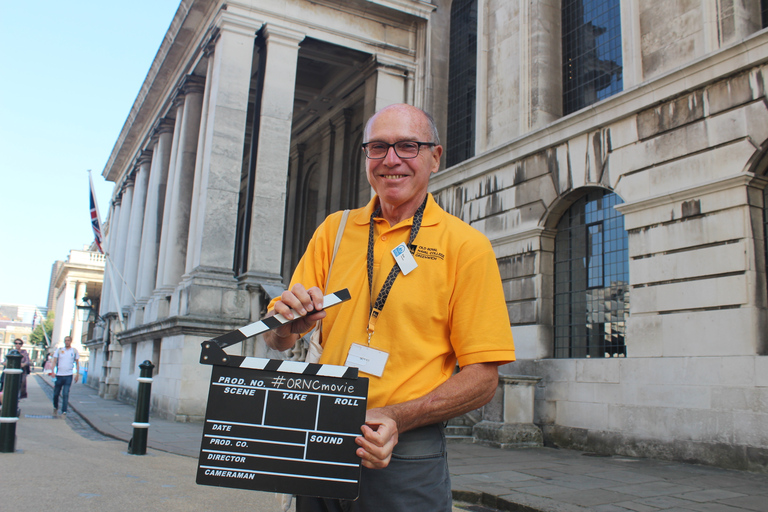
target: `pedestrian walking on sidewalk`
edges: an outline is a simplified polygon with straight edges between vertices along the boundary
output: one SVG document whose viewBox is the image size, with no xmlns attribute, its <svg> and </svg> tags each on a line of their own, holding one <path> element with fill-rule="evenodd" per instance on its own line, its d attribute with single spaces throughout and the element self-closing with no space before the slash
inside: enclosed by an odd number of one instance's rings
<svg viewBox="0 0 768 512">
<path fill-rule="evenodd" d="M 67 335 L 64 339 L 65 348 L 59 348 L 54 352 L 53 363 L 55 370 L 55 380 L 53 402 L 53 415 L 58 417 L 58 406 L 60 392 L 62 395 L 62 414 L 66 416 L 68 409 L 68 404 L 69 392 L 74 376 L 74 382 L 77 382 L 79 375 L 79 354 L 77 350 L 71 347 L 72 338 Z"/>
<path fill-rule="evenodd" d="M 22 349 L 23 343 L 23 339 L 14 339 L 14 348 L 22 355 L 21 366 L 22 371 L 19 392 L 19 399 L 25 399 L 28 397 L 27 388 L 27 376 L 31 370 L 31 362 L 29 354 L 26 350 Z"/>
</svg>

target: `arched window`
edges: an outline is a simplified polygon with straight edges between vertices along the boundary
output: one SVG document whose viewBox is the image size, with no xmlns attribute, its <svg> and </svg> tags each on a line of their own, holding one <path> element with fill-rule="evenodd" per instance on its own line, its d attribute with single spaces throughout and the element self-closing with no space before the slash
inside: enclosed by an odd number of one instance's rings
<svg viewBox="0 0 768 512">
<path fill-rule="evenodd" d="M 562 25 L 563 111 L 567 115 L 619 92 L 623 89 L 622 72 L 622 50 L 620 0 L 562 0 Z"/>
<path fill-rule="evenodd" d="M 558 223 L 555 241 L 555 319 L 555 344 L 554 357 L 559 358 L 602 357 L 626 356 L 625 334 L 627 318 L 629 314 L 629 280 L 627 235 L 622 214 L 613 207 L 623 202 L 616 194 L 600 189 L 594 189 L 579 199 L 565 212 Z"/>
<path fill-rule="evenodd" d="M 475 132 L 476 77 L 477 69 L 477 0 L 454 0 L 451 9 L 451 18 L 449 52 L 448 109 L 448 121 L 446 143 L 446 165 L 450 167 L 474 156 Z"/>
</svg>

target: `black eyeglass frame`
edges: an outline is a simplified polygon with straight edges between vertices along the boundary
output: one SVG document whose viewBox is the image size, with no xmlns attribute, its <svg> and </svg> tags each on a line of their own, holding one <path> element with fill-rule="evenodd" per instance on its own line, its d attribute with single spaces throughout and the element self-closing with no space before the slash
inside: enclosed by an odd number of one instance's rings
<svg viewBox="0 0 768 512">
<path fill-rule="evenodd" d="M 418 157 L 422 146 L 433 147 L 437 146 L 438 144 L 434 142 L 426 142 L 418 141 L 404 140 L 391 144 L 380 141 L 370 141 L 362 144 L 361 146 L 367 159 L 380 160 L 386 158 L 389 152 L 390 148 L 394 149 L 396 155 L 401 159 L 410 159 Z M 402 156 L 397 152 L 396 144 L 408 143 L 417 144 L 417 153 L 413 156 Z M 368 147 L 371 144 L 380 144 L 388 146 L 383 156 L 379 157 L 373 157 L 369 156 Z"/>
</svg>

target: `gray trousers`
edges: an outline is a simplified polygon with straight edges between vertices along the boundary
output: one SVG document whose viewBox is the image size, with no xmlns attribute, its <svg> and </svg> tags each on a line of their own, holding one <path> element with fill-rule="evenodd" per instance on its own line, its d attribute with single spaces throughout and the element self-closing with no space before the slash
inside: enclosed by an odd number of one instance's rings
<svg viewBox="0 0 768 512">
<path fill-rule="evenodd" d="M 425 512 L 450 512 L 453 508 L 444 429 L 441 424 L 423 427 L 399 435 L 399 441 L 395 448 L 389 466 L 383 469 L 372 469 L 362 468 L 359 498 L 355 501 L 298 496 L 296 500 L 296 512 L 408 512 L 412 511 Z"/>
</svg>

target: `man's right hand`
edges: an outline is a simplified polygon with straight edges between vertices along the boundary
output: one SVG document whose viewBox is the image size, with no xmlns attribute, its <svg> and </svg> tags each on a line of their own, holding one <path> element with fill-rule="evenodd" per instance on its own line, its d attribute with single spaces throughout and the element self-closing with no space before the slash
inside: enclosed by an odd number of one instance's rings
<svg viewBox="0 0 768 512">
<path fill-rule="evenodd" d="M 295 312 L 299 315 L 298 319 L 269 331 L 264 334 L 265 341 L 271 348 L 282 351 L 292 347 L 300 334 L 311 329 L 317 321 L 325 317 L 326 313 L 323 309 L 323 292 L 317 287 L 312 287 L 307 290 L 303 285 L 297 283 L 289 290 L 283 292 L 280 299 L 274 304 L 274 308 L 268 316 L 279 314 L 289 320 L 297 319 Z"/>
</svg>

